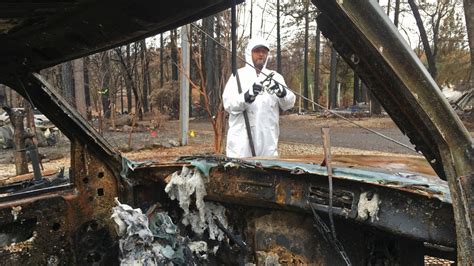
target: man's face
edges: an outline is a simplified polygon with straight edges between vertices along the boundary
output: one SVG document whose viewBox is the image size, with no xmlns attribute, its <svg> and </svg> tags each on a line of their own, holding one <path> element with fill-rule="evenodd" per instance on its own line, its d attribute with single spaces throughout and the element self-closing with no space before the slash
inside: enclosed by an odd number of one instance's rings
<svg viewBox="0 0 474 266">
<path fill-rule="evenodd" d="M 257 47 L 252 50 L 252 57 L 253 63 L 255 67 L 261 70 L 262 69 L 264 64 L 266 61 L 268 54 L 268 49 L 264 47 Z"/>
</svg>

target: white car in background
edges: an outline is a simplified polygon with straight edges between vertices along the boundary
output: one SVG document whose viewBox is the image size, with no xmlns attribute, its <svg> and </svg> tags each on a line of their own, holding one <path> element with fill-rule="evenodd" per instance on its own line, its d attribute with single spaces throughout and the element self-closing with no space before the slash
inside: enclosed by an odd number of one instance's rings
<svg viewBox="0 0 474 266">
<path fill-rule="evenodd" d="M 39 111 L 36 109 L 33 110 L 35 125 L 37 126 L 41 126 L 51 124 L 50 120 L 44 115 Z M 2 111 L 2 112 L 0 115 L 0 126 L 10 123 L 10 119 L 8 114 L 6 111 Z M 11 108 L 14 110 L 24 110 L 24 108 Z"/>
<path fill-rule="evenodd" d="M 58 128 L 53 124 L 50 121 L 47 117 L 37 110 L 35 108 L 33 111 L 34 115 L 34 119 L 36 130 L 36 135 L 38 142 L 38 146 L 42 147 L 47 146 L 52 146 L 56 144 L 59 140 L 61 134 Z M 0 115 L 0 148 L 4 149 L 13 148 L 13 129 L 10 122 L 10 118 L 7 112 L 3 111 Z M 25 108 L 12 108 L 15 110 L 22 110 Z M 26 118 L 25 120 L 25 129 L 26 127 Z"/>
</svg>

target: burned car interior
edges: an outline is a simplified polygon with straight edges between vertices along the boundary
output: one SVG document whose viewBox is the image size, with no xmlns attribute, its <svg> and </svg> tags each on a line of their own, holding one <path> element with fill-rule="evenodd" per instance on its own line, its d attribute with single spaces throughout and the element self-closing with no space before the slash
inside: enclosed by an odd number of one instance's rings
<svg viewBox="0 0 474 266">
<path fill-rule="evenodd" d="M 215 0 L 169 2 L 166 6 L 158 1 L 96 1 L 90 0 L 60 1 L 49 0 L 40 2 L 10 1 L 0 3 L 0 83 L 14 89 L 50 120 L 70 142 L 70 167 L 50 177 L 36 175 L 28 188 L 15 182 L 0 187 L 0 256 L 4 265 L 36 264 L 65 265 L 172 264 L 241 264 L 393 265 L 423 265 L 424 254 L 456 261 L 463 256 L 472 258 L 473 194 L 474 145 L 472 139 L 423 66 L 375 1 L 348 1 L 311 0 L 320 12 L 317 21 L 322 33 L 331 41 L 337 51 L 365 82 L 398 126 L 430 164 L 437 176 L 409 174 L 339 165 L 332 168 L 322 164 L 302 161 L 254 158 L 242 160 L 217 155 L 185 156 L 172 161 L 144 162 L 128 160 L 106 142 L 39 72 L 44 68 L 161 33 L 233 7 L 243 1 Z M 471 237 L 471 241 L 459 242 L 459 235 Z"/>
</svg>

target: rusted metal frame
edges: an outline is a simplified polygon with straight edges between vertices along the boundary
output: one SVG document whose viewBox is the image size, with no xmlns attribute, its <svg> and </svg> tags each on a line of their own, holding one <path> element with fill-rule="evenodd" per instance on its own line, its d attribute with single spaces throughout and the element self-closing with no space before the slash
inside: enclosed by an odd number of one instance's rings
<svg viewBox="0 0 474 266">
<path fill-rule="evenodd" d="M 53 193 L 60 193 L 60 194 L 64 192 L 74 188 L 75 187 L 71 184 L 64 184 L 56 186 L 41 188 L 42 189 L 37 189 L 21 192 L 16 192 L 14 191 L 20 189 L 17 187 L 12 190 L 11 194 L 4 197 L 0 197 L 0 203 L 5 202 L 9 202 L 13 200 L 24 199 L 31 201 L 37 200 L 35 197 L 40 195 Z M 2 208 L 1 206 L 0 204 L 0 208 Z"/>
<path fill-rule="evenodd" d="M 141 165 L 136 167 L 133 171 L 129 171 L 127 177 L 122 179 L 124 182 L 123 189 L 120 194 L 120 202 L 135 206 L 141 206 L 143 203 L 143 198 L 150 196 L 147 194 L 154 194 L 146 200 L 154 202 L 160 202 L 165 194 L 164 189 L 166 183 L 165 179 L 176 171 L 180 171 L 184 165 L 190 166 L 190 164 L 185 162 L 179 162 L 177 163 L 154 163 L 147 165 Z"/>
<path fill-rule="evenodd" d="M 24 27 L 13 28 L 10 34 L 3 38 L 0 47 L 0 72 L 14 70 L 37 71 L 60 63 L 91 54 L 107 50 L 173 29 L 204 17 L 223 11 L 231 6 L 231 0 L 206 0 L 198 1 L 184 0 L 165 6 L 162 1 L 144 0 L 131 2 L 127 0 L 118 1 L 86 1 L 74 6 L 74 8 L 61 10 L 50 16 L 42 16 L 43 21 Z M 109 14 L 107 18 L 103 16 L 103 10 L 108 10 Z M 243 0 L 235 1 L 240 4 Z M 1 10 L 5 12 L 9 10 Z"/>
<path fill-rule="evenodd" d="M 27 150 L 27 154 L 29 154 L 31 161 L 32 166 L 34 174 L 34 178 L 36 181 L 40 181 L 42 179 L 42 175 L 40 167 L 40 161 L 39 159 L 37 147 L 35 145 L 31 147 L 28 147 Z"/>
<path fill-rule="evenodd" d="M 28 197 L 19 197 L 15 195 L 11 197 L 8 197 L 9 201 L 3 201 L 5 200 L 0 201 L 0 212 L 2 212 L 6 209 L 10 209 L 12 207 L 30 204 L 34 202 L 39 201 L 47 200 L 51 198 L 60 197 L 73 197 L 77 195 L 77 191 L 76 191 L 70 186 L 69 189 L 65 189 L 65 185 L 56 191 L 49 191 L 46 193 L 37 193 L 28 195 Z M 0 222 L 4 222 L 1 218 Z"/>
<path fill-rule="evenodd" d="M 452 203 L 447 182 L 432 176 L 426 176 L 418 174 L 413 174 L 408 178 L 396 172 L 390 171 L 385 171 L 379 168 L 369 169 L 362 169 L 351 167 L 341 167 L 333 168 L 333 173 L 339 180 L 346 180 L 390 188 L 390 189 L 399 190 L 429 198 L 435 198 L 443 202 L 450 204 Z M 327 176 L 327 169 L 322 165 L 311 163 L 304 163 L 295 161 L 250 159 L 244 160 L 240 159 L 228 158 L 224 156 L 215 156 L 198 155 L 182 157 L 178 161 L 188 163 L 195 166 L 206 165 L 202 170 L 207 174 L 210 168 L 222 165 L 233 166 L 241 168 L 256 169 L 281 170 L 285 172 L 289 172 L 294 175 L 305 174 L 305 173 L 320 176 Z"/>
<path fill-rule="evenodd" d="M 454 210 L 458 240 L 458 264 L 472 264 L 474 255 L 474 213 L 471 208 L 474 204 L 474 195 L 468 192 L 472 190 L 474 181 L 472 177 L 474 172 L 474 145 L 468 132 L 422 64 L 375 1 L 347 1 L 341 2 L 321 0 L 313 2 L 323 14 L 318 19 L 318 24 L 325 36 L 336 44 L 336 48 L 343 58 L 348 62 L 371 89 L 400 128 L 423 153 L 440 177 L 448 179 Z"/>
<path fill-rule="evenodd" d="M 29 234 L 13 241 L 13 245 L 4 242 L 5 246 L 0 247 L 0 256 L 4 265 L 32 265 L 47 264 L 47 260 L 55 256 L 60 256 L 56 258 L 66 264 L 71 264 L 74 256 L 71 247 L 71 243 L 66 235 L 70 234 L 70 229 L 74 227 L 74 221 L 68 221 L 67 215 L 68 211 L 68 206 L 67 201 L 63 197 L 66 193 L 61 195 L 53 193 L 36 197 L 36 200 L 26 199 L 11 202 L 10 204 L 2 204 L 0 207 L 0 229 L 6 238 L 20 234 L 27 230 Z M 13 216 L 12 207 L 19 207 L 15 216 Z M 31 227 L 27 228 L 23 228 L 22 223 L 26 223 Z M 31 237 L 34 237 L 32 241 L 25 241 Z"/>
<path fill-rule="evenodd" d="M 23 75 L 11 76 L 7 78 L 0 76 L 0 80 L 14 89 L 21 95 L 27 99 L 31 99 L 33 105 L 49 118 L 51 122 L 57 126 L 71 141 L 71 151 L 77 147 L 82 146 L 83 153 L 78 158 L 73 151 L 71 157 L 71 162 L 72 174 L 69 178 L 71 183 L 75 183 L 81 179 L 75 180 L 80 177 L 79 172 L 88 170 L 88 162 L 78 166 L 77 160 L 85 161 L 89 153 L 94 154 L 101 159 L 100 164 L 104 164 L 113 172 L 112 176 L 116 179 L 115 183 L 120 190 L 124 190 L 119 174 L 120 170 L 120 154 L 113 151 L 112 147 L 107 143 L 103 137 L 99 135 L 71 105 L 60 95 L 51 86 L 39 73 L 24 73 Z M 50 190 L 47 187 L 45 191 Z M 55 188 L 49 188 L 55 190 Z"/>
<path fill-rule="evenodd" d="M 52 232 L 49 223 L 41 221 L 39 226 L 46 229 L 39 230 L 35 239 L 47 239 L 47 242 L 35 240 L 30 248 L 31 252 L 22 254 L 20 259 L 14 259 L 18 254 L 6 251 L 3 255 L 6 261 L 21 262 L 28 264 L 47 264 L 48 259 L 56 254 L 62 254 L 58 260 L 65 264 L 83 264 L 88 256 L 95 256 L 95 245 L 90 249 L 77 243 L 83 237 L 79 231 L 83 227 L 91 223 L 97 224 L 101 231 L 106 234 L 113 231 L 113 225 L 110 219 L 111 209 L 115 204 L 113 199 L 119 195 L 119 186 L 120 182 L 114 154 L 107 149 L 101 138 L 95 138 L 95 132 L 69 107 L 62 98 L 57 96 L 53 91 L 44 88 L 44 84 L 30 76 L 19 79 L 1 79 L 10 81 L 21 94 L 26 97 L 25 90 L 21 90 L 21 85 L 27 86 L 29 95 L 35 105 L 71 139 L 71 168 L 69 177 L 71 184 L 67 185 L 20 193 L 3 198 L 0 207 L 0 213 L 11 213 L 11 207 L 21 207 L 23 213 L 30 212 L 38 214 L 52 220 L 56 217 L 61 217 L 61 221 L 55 224 Z M 55 214 L 49 201 L 59 199 L 62 211 Z M 62 251 L 58 251 L 50 246 L 60 247 Z M 0 219 L 0 223 L 8 222 L 8 220 Z M 100 247 L 101 252 L 105 252 L 105 247 Z M 108 246 L 109 252 L 113 252 L 112 248 Z M 49 245 L 52 241 L 56 245 Z M 58 241 L 55 236 L 61 237 Z M 104 259 L 105 253 L 101 254 Z"/>
<path fill-rule="evenodd" d="M 343 198 L 335 198 L 334 214 L 342 218 L 349 219 L 357 223 L 367 224 L 391 233 L 417 240 L 451 247 L 455 245 L 455 241 L 453 237 L 454 223 L 451 215 L 452 211 L 451 206 L 436 199 L 429 199 L 425 197 L 368 184 L 335 179 L 334 195 L 353 194 L 353 199 L 348 203 L 344 203 Z M 225 170 L 222 166 L 211 170 L 210 181 L 207 186 L 208 199 L 223 202 L 288 210 L 311 212 L 308 203 L 309 188 L 321 190 L 327 189 L 327 177 L 316 175 L 304 174 L 295 176 L 278 170 L 232 169 Z M 379 197 L 379 211 L 376 218 L 365 220 L 361 220 L 358 216 L 358 204 L 360 196 L 363 192 L 375 194 Z M 328 204 L 319 202 L 319 204 L 314 204 L 319 211 L 328 213 Z M 347 206 L 351 206 L 349 210 Z"/>
<path fill-rule="evenodd" d="M 429 178 L 422 175 L 415 175 L 410 178 L 403 177 L 394 172 L 386 171 L 379 169 L 363 169 L 351 167 L 338 167 L 333 169 L 333 175 L 340 179 L 370 184 L 372 185 L 385 187 L 396 190 L 400 190 L 430 198 L 435 198 L 451 205 L 451 200 L 448 187 L 446 182 L 440 179 L 435 182 Z M 323 166 L 305 163 L 268 160 L 260 160 L 262 161 L 253 160 L 253 166 L 247 168 L 254 168 L 259 162 L 260 168 L 290 171 L 293 174 L 302 174 L 306 173 L 323 176 L 327 176 L 327 171 Z M 246 164 L 252 165 L 250 161 Z"/>
<path fill-rule="evenodd" d="M 20 225 L 17 221 L 34 221 L 34 241 L 18 240 L 14 246 L 9 245 L 0 251 L 4 263 L 12 265 L 27 264 L 44 265 L 53 258 L 61 264 L 85 264 L 91 256 L 97 261 L 103 261 L 109 258 L 108 254 L 117 250 L 112 246 L 111 237 L 113 230 L 113 223 L 110 217 L 111 208 L 115 205 L 114 198 L 118 196 L 117 181 L 111 169 L 93 153 L 80 145 L 72 145 L 71 166 L 76 182 L 70 188 L 61 187 L 59 191 L 47 193 L 43 191 L 32 196 L 15 198 L 0 204 L 0 228 L 12 228 L 12 237 L 19 231 Z M 20 210 L 16 221 L 12 216 L 12 207 Z"/>
</svg>

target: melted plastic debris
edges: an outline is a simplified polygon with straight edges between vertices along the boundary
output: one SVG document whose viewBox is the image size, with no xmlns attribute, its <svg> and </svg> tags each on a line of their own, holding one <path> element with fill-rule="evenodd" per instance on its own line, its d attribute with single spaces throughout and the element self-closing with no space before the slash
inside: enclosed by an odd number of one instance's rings
<svg viewBox="0 0 474 266">
<path fill-rule="evenodd" d="M 209 245 L 208 240 L 222 242 L 225 238 L 225 233 L 216 225 L 217 220 L 225 229 L 229 227 L 225 214 L 226 210 L 223 206 L 208 202 L 204 202 L 204 197 L 207 193 L 205 185 L 208 181 L 199 169 L 184 167 L 181 171 L 176 172 L 171 175 L 165 190 L 172 200 L 177 200 L 184 212 L 181 217 L 181 225 L 190 227 L 178 227 L 179 224 L 175 224 L 167 212 L 160 210 L 159 204 L 152 205 L 145 215 L 140 208 L 134 209 L 126 204 L 122 204 L 116 199 L 117 206 L 113 208 L 113 213 L 111 217 L 115 221 L 117 233 L 120 237 L 119 244 L 121 254 L 120 261 L 122 265 L 144 265 L 193 264 L 205 262 L 211 253 L 216 254 L 219 248 L 219 243 Z M 185 233 L 190 230 L 197 234 L 191 239 Z"/>
<path fill-rule="evenodd" d="M 198 256 L 202 259 L 207 259 L 207 253 L 208 247 L 206 242 L 204 241 L 196 241 L 194 242 L 190 242 L 188 245 L 188 246 L 193 253 L 194 254 Z"/>
<path fill-rule="evenodd" d="M 21 213 L 22 207 L 20 206 L 15 206 L 17 207 L 12 207 L 11 213 L 13 217 L 13 221 L 16 221 L 18 219 L 18 215 Z"/>
<path fill-rule="evenodd" d="M 148 226 L 148 218 L 144 215 L 140 209 L 134 209 L 127 205 L 121 203 L 116 199 L 117 206 L 113 208 L 113 213 L 111 217 L 115 222 L 118 225 L 116 229 L 117 233 L 121 238 L 119 241 L 119 245 L 121 253 L 121 257 L 120 259 L 121 265 L 133 265 L 137 264 L 150 265 L 156 265 L 157 261 L 165 258 L 163 254 L 155 254 L 152 243 L 153 241 L 153 235 Z"/>
<path fill-rule="evenodd" d="M 207 179 L 203 178 L 201 171 L 183 166 L 182 170 L 172 174 L 171 178 L 165 190 L 169 195 L 172 200 L 178 200 L 180 206 L 184 212 L 182 222 L 185 225 L 190 225 L 193 231 L 199 235 L 202 235 L 207 228 L 208 230 L 210 239 L 221 241 L 224 239 L 224 232 L 217 227 L 215 220 L 217 219 L 225 228 L 229 228 L 225 214 L 225 208 L 219 205 L 204 202 L 204 196 L 207 196 L 205 185 L 208 181 Z M 190 210 L 191 197 L 195 193 L 195 205 L 198 211 Z"/>
<path fill-rule="evenodd" d="M 172 200 L 178 200 L 180 206 L 184 212 L 183 216 L 183 220 L 187 219 L 190 213 L 189 209 L 191 201 L 191 195 L 195 194 L 195 203 L 198 210 L 199 210 L 200 220 L 205 221 L 205 215 L 204 208 L 205 204 L 203 198 L 207 195 L 203 177 L 202 176 L 200 171 L 196 171 L 185 166 L 183 166 L 182 171 L 173 173 L 170 181 L 165 188 L 165 192 L 169 195 Z"/>
<path fill-rule="evenodd" d="M 188 246 L 188 239 L 177 234 L 180 232 L 177 227 L 166 213 L 153 210 L 148 214 L 150 219 L 139 209 L 134 209 L 126 204 L 122 204 L 116 199 L 117 206 L 113 208 L 113 213 L 111 217 L 115 222 L 117 226 L 117 234 L 121 237 L 119 241 L 121 265 L 152 265 L 179 264 L 190 263 L 194 261 L 193 256 L 193 249 L 198 253 L 197 256 L 202 257 L 201 250 L 196 249 L 194 243 L 191 250 Z"/>
<path fill-rule="evenodd" d="M 378 217 L 379 206 L 380 202 L 378 194 L 374 193 L 371 197 L 368 196 L 368 192 L 363 192 L 360 196 L 360 197 L 358 205 L 358 218 L 362 220 L 367 220 L 369 217 L 371 220 L 371 222 L 374 222 Z"/>
<path fill-rule="evenodd" d="M 223 206 L 217 205 L 213 203 L 207 202 L 203 210 L 204 214 L 204 220 L 202 220 L 200 215 L 193 211 L 188 215 L 186 219 L 183 218 L 182 223 L 185 225 L 190 225 L 193 231 L 201 236 L 207 228 L 208 230 L 210 239 L 220 241 L 224 240 L 225 235 L 223 231 L 219 229 L 215 221 L 215 219 L 219 220 L 224 227 L 227 228 L 229 227 L 225 215 L 225 209 Z"/>
</svg>

